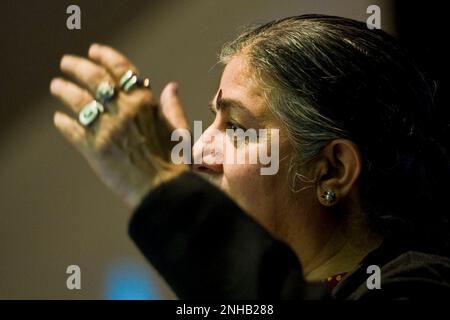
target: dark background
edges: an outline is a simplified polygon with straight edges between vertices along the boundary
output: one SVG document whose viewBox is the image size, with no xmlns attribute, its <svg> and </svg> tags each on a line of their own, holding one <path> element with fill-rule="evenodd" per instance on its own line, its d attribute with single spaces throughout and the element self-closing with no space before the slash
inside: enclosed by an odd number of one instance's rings
<svg viewBox="0 0 450 320">
<path fill-rule="evenodd" d="M 448 137 L 450 136 L 449 107 L 449 74 L 448 72 L 450 63 L 448 50 L 449 44 L 449 31 L 448 18 L 445 16 L 446 8 L 445 2 L 435 1 L 421 2 L 403 1 L 395 0 L 396 22 L 396 27 L 399 39 L 402 44 L 409 49 L 410 53 L 414 56 L 429 78 L 435 81 L 436 85 L 435 101 L 436 105 L 436 124 L 435 128 L 437 137 L 443 145 L 448 146 Z"/>
</svg>

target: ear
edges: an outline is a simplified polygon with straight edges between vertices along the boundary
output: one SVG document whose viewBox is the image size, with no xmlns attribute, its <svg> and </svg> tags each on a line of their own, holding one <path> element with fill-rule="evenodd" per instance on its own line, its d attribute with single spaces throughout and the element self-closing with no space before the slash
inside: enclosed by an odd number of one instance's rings
<svg viewBox="0 0 450 320">
<path fill-rule="evenodd" d="M 317 196 L 320 203 L 325 206 L 331 206 L 341 199 L 345 198 L 349 194 L 356 184 L 357 180 L 360 175 L 362 164 L 362 159 L 358 147 L 351 141 L 347 139 L 336 139 L 331 142 L 323 149 L 321 158 L 317 163 L 315 173 L 317 184 Z"/>
</svg>

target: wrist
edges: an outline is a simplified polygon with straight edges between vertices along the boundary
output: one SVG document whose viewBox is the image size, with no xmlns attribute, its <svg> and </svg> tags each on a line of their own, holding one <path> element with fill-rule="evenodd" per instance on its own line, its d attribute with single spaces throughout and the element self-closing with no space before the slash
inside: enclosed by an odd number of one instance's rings
<svg viewBox="0 0 450 320">
<path fill-rule="evenodd" d="M 149 179 L 147 183 L 138 188 L 133 192 L 128 195 L 125 200 L 129 207 L 133 210 L 137 208 L 146 196 L 153 190 L 165 182 L 174 179 L 183 173 L 189 170 L 189 167 L 185 165 L 175 165 L 171 164 L 166 167 L 158 172 L 152 179 Z"/>
</svg>

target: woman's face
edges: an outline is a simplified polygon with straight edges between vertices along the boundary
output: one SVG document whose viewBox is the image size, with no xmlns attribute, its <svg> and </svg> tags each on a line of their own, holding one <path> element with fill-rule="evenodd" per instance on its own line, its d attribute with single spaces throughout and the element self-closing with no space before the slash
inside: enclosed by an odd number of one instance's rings
<svg viewBox="0 0 450 320">
<path fill-rule="evenodd" d="M 248 213 L 275 235 L 279 235 L 281 226 L 288 218 L 284 216 L 289 211 L 285 206 L 292 206 L 292 194 L 288 177 L 288 169 L 292 153 L 292 148 L 280 123 L 267 108 L 261 90 L 251 77 L 251 71 L 243 57 L 238 55 L 233 58 L 224 69 L 219 88 L 211 104 L 211 108 L 215 115 L 214 121 L 204 132 L 202 136 L 193 147 L 193 155 L 204 160 L 201 164 L 194 165 L 194 169 L 223 190 L 232 198 Z M 232 137 L 226 134 L 225 130 L 238 128 L 245 130 L 250 129 L 278 129 L 279 138 L 277 151 L 276 131 L 271 131 L 267 139 L 259 137 L 255 141 L 239 142 L 234 141 Z M 277 173 L 266 175 L 261 175 L 261 167 L 269 167 L 260 163 L 259 157 L 257 163 L 250 163 L 251 153 L 255 154 L 266 148 L 273 162 L 279 160 Z M 245 156 L 245 163 L 238 163 L 229 159 L 230 152 L 242 152 Z M 219 139 L 223 139 L 221 143 L 213 143 Z M 271 163 L 272 167 L 277 168 L 276 163 Z M 296 194 L 297 201 L 300 194 Z"/>
</svg>

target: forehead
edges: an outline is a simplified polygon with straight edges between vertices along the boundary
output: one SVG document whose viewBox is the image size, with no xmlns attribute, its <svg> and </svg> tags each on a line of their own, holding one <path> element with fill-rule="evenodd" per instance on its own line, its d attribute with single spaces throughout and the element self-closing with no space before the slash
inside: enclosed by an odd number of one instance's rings
<svg viewBox="0 0 450 320">
<path fill-rule="evenodd" d="M 229 61 L 224 70 L 221 79 L 219 90 L 222 90 L 222 99 L 231 99 L 241 101 L 244 106 L 256 116 L 261 116 L 268 115 L 263 97 L 263 93 L 261 89 L 252 77 L 251 69 L 245 60 L 242 56 L 235 56 Z M 218 91 L 215 96 L 217 97 Z"/>
</svg>

